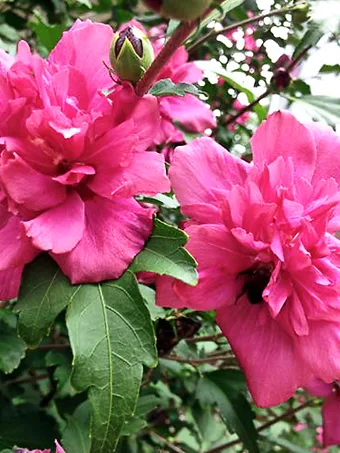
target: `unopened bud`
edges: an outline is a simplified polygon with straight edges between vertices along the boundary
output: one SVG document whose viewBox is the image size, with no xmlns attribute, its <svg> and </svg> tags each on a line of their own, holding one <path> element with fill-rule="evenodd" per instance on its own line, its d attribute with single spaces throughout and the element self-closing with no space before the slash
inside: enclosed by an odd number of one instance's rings
<svg viewBox="0 0 340 453">
<path fill-rule="evenodd" d="M 151 43 L 145 34 L 141 30 L 136 27 L 126 27 L 123 31 L 116 33 L 111 44 L 110 53 L 110 62 L 115 72 L 120 78 L 120 79 L 129 81 L 133 83 L 137 83 L 152 63 L 154 59 L 154 52 Z"/>
<path fill-rule="evenodd" d="M 213 0 L 144 0 L 144 3 L 150 8 L 159 13 L 163 16 L 168 18 L 177 19 L 183 21 L 188 21 L 193 20 L 199 17 L 209 7 Z"/>
<path fill-rule="evenodd" d="M 271 84 L 274 89 L 279 92 L 285 90 L 290 84 L 291 80 L 292 80 L 288 70 L 286 68 L 280 67 L 274 71 L 271 81 Z"/>
</svg>

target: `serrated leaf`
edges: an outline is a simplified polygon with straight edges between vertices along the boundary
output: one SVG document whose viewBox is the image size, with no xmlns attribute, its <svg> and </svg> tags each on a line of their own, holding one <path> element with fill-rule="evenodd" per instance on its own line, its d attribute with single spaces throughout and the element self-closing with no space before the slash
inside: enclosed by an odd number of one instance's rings
<svg viewBox="0 0 340 453">
<path fill-rule="evenodd" d="M 19 295 L 18 302 L 15 307 L 15 311 L 19 312 L 18 327 L 19 334 L 24 340 L 29 347 L 33 348 L 37 347 L 43 338 L 48 334 L 49 330 L 58 314 L 65 309 L 68 304 L 78 291 L 79 287 L 71 285 L 68 279 L 61 271 L 53 260 L 47 254 L 40 256 L 32 263 L 25 268 Z"/>
<path fill-rule="evenodd" d="M 7 324 L 1 321 L 0 324 L 0 370 L 6 373 L 11 373 L 20 365 L 21 359 L 25 357 L 25 352 L 26 346 L 24 342 L 19 338 L 15 328 L 11 327 Z"/>
<path fill-rule="evenodd" d="M 296 98 L 292 98 L 293 101 L 298 103 L 305 108 L 306 112 L 315 120 L 324 120 L 329 124 L 334 126 L 335 125 L 340 124 L 340 98 L 324 96 L 311 95 L 307 95 Z"/>
<path fill-rule="evenodd" d="M 149 92 L 149 94 L 159 97 L 170 96 L 175 96 L 184 97 L 187 93 L 198 97 L 203 92 L 194 85 L 189 83 L 182 83 L 174 84 L 170 78 L 161 80 L 154 85 Z"/>
<path fill-rule="evenodd" d="M 197 264 L 191 255 L 183 248 L 187 241 L 188 237 L 186 233 L 155 218 L 154 229 L 152 235 L 145 247 L 136 257 L 130 268 L 133 272 L 154 272 L 160 275 L 168 275 L 178 279 L 192 286 L 196 285 L 198 280 L 196 269 Z"/>
<path fill-rule="evenodd" d="M 89 453 L 90 449 L 90 439 L 89 435 L 90 429 L 90 408 L 88 402 L 86 401 L 77 408 L 72 416 L 67 418 L 67 424 L 66 428 L 63 433 L 62 440 L 62 444 L 64 448 L 67 453 Z"/>
<path fill-rule="evenodd" d="M 72 384 L 79 391 L 89 390 L 89 399 L 92 410 L 91 433 L 91 453 L 114 452 L 125 421 L 134 414 L 143 372 L 143 363 L 151 367 L 156 366 L 157 358 L 154 333 L 150 315 L 139 291 L 135 276 L 128 270 L 119 280 L 102 284 L 82 286 L 69 306 L 67 314 L 67 325 L 74 357 Z"/>
<path fill-rule="evenodd" d="M 212 405 L 217 404 L 225 421 L 230 428 L 235 431 L 250 453 L 259 453 L 259 448 L 257 442 L 258 435 L 253 422 L 253 413 L 249 404 L 241 390 L 244 386 L 244 379 L 241 372 L 230 370 L 220 370 L 205 374 L 199 382 L 197 389 L 197 397 L 202 405 Z"/>
</svg>

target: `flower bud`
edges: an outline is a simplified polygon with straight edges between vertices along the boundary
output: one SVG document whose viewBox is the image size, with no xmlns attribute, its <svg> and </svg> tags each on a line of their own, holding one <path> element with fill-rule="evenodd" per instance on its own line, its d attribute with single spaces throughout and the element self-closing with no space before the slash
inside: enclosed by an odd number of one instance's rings
<svg viewBox="0 0 340 453">
<path fill-rule="evenodd" d="M 287 69 L 283 67 L 278 67 L 280 68 L 275 69 L 271 80 L 271 84 L 274 89 L 279 92 L 285 90 L 290 84 L 291 80 L 292 80 L 288 70 Z"/>
<path fill-rule="evenodd" d="M 116 33 L 111 44 L 110 53 L 110 61 L 113 69 L 120 79 L 129 81 L 133 83 L 137 83 L 152 63 L 154 59 L 154 52 L 151 43 L 145 34 L 141 30 L 136 27 L 126 27 L 123 31 Z"/>
<path fill-rule="evenodd" d="M 177 19 L 183 21 L 188 21 L 193 20 L 197 18 L 209 7 L 213 0 L 144 0 L 144 3 L 150 8 L 159 13 L 163 16 L 167 18 Z"/>
</svg>

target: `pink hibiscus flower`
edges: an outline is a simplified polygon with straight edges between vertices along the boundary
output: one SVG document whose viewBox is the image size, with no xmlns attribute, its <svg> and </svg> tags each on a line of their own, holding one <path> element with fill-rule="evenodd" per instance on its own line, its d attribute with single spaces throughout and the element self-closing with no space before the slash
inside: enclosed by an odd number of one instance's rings
<svg viewBox="0 0 340 453">
<path fill-rule="evenodd" d="M 313 378 L 306 387 L 307 391 L 315 396 L 325 398 L 322 408 L 322 417 L 323 421 L 322 434 L 320 441 L 325 446 L 340 445 L 340 385 L 336 382 L 328 384 L 319 379 Z"/>
<path fill-rule="evenodd" d="M 212 128 L 216 127 L 216 120 L 212 112 L 205 103 L 192 95 L 188 94 L 183 97 L 173 96 L 167 96 L 158 98 L 159 106 L 161 117 L 161 126 L 155 140 L 155 144 L 172 143 L 184 141 L 183 134 L 175 127 L 174 122 L 178 122 L 188 131 L 199 133 L 204 133 L 206 129 Z M 175 53 L 159 74 L 156 81 L 169 78 L 176 84 L 181 83 L 196 83 L 203 80 L 203 73 L 194 62 L 188 62 L 189 56 L 184 46 L 180 46 Z M 153 27 L 148 31 L 137 21 L 133 20 L 123 26 L 122 30 L 128 26 L 136 26 L 150 37 L 156 56 L 159 53 L 165 42 L 166 27 L 163 26 Z"/>
<path fill-rule="evenodd" d="M 37 450 L 39 449 L 32 450 L 17 448 L 14 453 L 51 453 L 51 450 L 46 449 L 44 450 Z M 56 447 L 56 452 L 54 453 L 65 453 L 64 449 L 62 448 L 58 442 L 59 441 L 55 441 Z"/>
<path fill-rule="evenodd" d="M 340 138 L 330 128 L 317 124 L 301 125 L 290 113 L 277 112 L 261 125 L 252 139 L 254 162 L 249 164 L 233 156 L 209 138 L 198 139 L 184 147 L 176 148 L 170 171 L 170 178 L 184 215 L 191 217 L 186 230 L 190 237 L 188 249 L 198 261 L 199 283 L 195 288 L 168 279 L 158 280 L 158 303 L 163 306 L 186 307 L 199 310 L 217 310 L 217 322 L 231 344 L 247 377 L 250 390 L 257 404 L 265 407 L 279 404 L 291 397 L 298 387 L 306 385 L 313 375 L 330 383 L 340 377 L 340 242 L 331 234 L 339 229 Z"/>
<path fill-rule="evenodd" d="M 41 251 L 48 251 L 74 283 L 99 281 L 119 277 L 143 247 L 152 230 L 153 209 L 143 207 L 133 198 L 140 194 L 153 194 L 169 191 L 170 185 L 165 173 L 164 158 L 159 153 L 144 152 L 152 143 L 157 133 L 160 121 L 157 99 L 148 95 L 139 99 L 130 84 L 116 85 L 108 96 L 102 93 L 113 85 L 103 61 L 108 59 L 113 30 L 107 25 L 77 21 L 70 31 L 65 33 L 47 61 L 31 55 L 25 45 L 26 57 L 2 70 L 0 89 L 5 95 L 10 115 L 0 111 L 0 226 L 1 230 L 0 299 L 4 300 L 16 296 L 23 267 Z M 18 76 L 18 63 L 21 69 Z"/>
</svg>

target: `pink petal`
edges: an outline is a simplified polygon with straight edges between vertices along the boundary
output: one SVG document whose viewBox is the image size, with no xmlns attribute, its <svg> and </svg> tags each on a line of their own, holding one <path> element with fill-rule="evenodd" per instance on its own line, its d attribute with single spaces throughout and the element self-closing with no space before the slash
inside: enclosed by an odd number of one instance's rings
<svg viewBox="0 0 340 453">
<path fill-rule="evenodd" d="M 157 276 L 155 284 L 156 284 L 156 304 L 162 307 L 177 308 L 175 309 L 182 308 L 186 308 L 186 302 L 182 301 L 176 294 L 174 289 L 174 285 L 176 281 L 174 278 L 166 276 Z"/>
<path fill-rule="evenodd" d="M 56 453 L 65 453 L 64 449 L 61 447 L 57 440 L 55 441 L 56 447 Z"/>
<path fill-rule="evenodd" d="M 170 183 L 166 175 L 164 159 L 163 155 L 155 152 L 140 152 L 133 154 L 131 163 L 127 166 L 113 170 L 104 165 L 97 168 L 97 173 L 94 179 L 88 185 L 93 191 L 102 196 L 107 197 L 114 195 L 118 195 L 124 197 L 130 197 L 140 194 L 155 195 L 162 192 L 170 192 Z"/>
<path fill-rule="evenodd" d="M 228 191 L 235 184 L 243 184 L 251 167 L 245 162 L 232 156 L 232 155 L 210 138 L 198 138 L 186 146 L 176 148 L 169 173 L 170 177 L 175 193 L 181 204 L 183 213 L 186 214 L 186 205 L 213 204 L 220 203 L 221 196 L 216 194 L 216 190 L 223 192 Z"/>
<path fill-rule="evenodd" d="M 140 252 L 151 233 L 153 224 L 152 219 L 153 209 L 143 209 L 134 199 L 120 199 L 116 196 L 112 201 L 99 197 L 95 197 L 85 202 L 85 230 L 82 238 L 75 248 L 70 252 L 65 254 L 52 254 L 53 258 L 57 261 L 64 273 L 71 279 L 72 283 L 97 282 L 120 277 L 130 264 L 136 255 Z"/>
<path fill-rule="evenodd" d="M 17 298 L 19 291 L 21 280 L 22 273 L 23 269 L 23 265 L 19 267 L 6 269 L 7 270 L 0 271 L 0 301 L 6 301 L 12 299 Z"/>
<path fill-rule="evenodd" d="M 332 395 L 333 393 L 333 384 L 328 384 L 321 380 L 314 377 L 313 377 L 309 383 L 305 386 L 306 390 L 314 396 L 323 397 L 327 397 Z"/>
<path fill-rule="evenodd" d="M 334 393 L 333 395 L 326 399 L 322 409 L 323 423 L 323 442 L 325 446 L 340 445 L 340 394 Z"/>
<path fill-rule="evenodd" d="M 151 146 L 159 131 L 160 123 L 161 119 L 158 105 L 158 101 L 156 97 L 150 95 L 146 95 L 142 97 L 137 96 L 133 87 L 130 83 L 123 83 L 123 85 L 118 88 L 111 94 L 109 96 L 113 103 L 113 108 L 112 115 L 114 124 L 120 124 L 129 119 L 133 120 L 135 127 L 129 132 L 138 135 L 138 141 L 135 148 L 139 151 L 144 151 L 150 146 Z"/>
<path fill-rule="evenodd" d="M 251 141 L 254 159 L 255 164 L 261 165 L 265 162 L 270 163 L 276 160 L 279 156 L 283 156 L 285 159 L 292 158 L 296 175 L 305 177 L 309 182 L 314 175 L 316 160 L 316 147 L 312 136 L 308 129 L 296 120 L 293 115 L 287 112 L 281 112 L 279 111 L 269 116 L 267 120 L 263 122 L 254 135 Z"/>
<path fill-rule="evenodd" d="M 310 380 L 312 376 L 295 351 L 292 340 L 284 331 L 277 322 L 270 317 L 266 307 L 261 304 L 255 305 L 245 302 L 246 298 L 242 298 L 234 305 L 222 308 L 217 311 L 217 322 L 230 343 L 245 373 L 250 391 L 257 405 L 261 407 L 271 407 L 282 403 L 291 397 L 299 386 L 303 386 Z"/>
<path fill-rule="evenodd" d="M 312 181 L 312 183 L 315 183 L 322 179 L 334 178 L 340 185 L 340 138 L 331 127 L 323 124 L 314 122 L 306 124 L 314 139 L 316 147 L 316 160 L 315 169 Z"/>
<path fill-rule="evenodd" d="M 98 91 L 111 86 L 112 84 L 107 68 L 103 65 L 103 60 L 108 64 L 110 44 L 113 38 L 113 32 L 110 26 L 98 23 L 93 23 L 89 20 L 83 21 L 77 20 L 68 32 L 64 32 L 61 39 L 49 56 L 49 61 L 57 65 L 67 66 L 71 66 L 80 71 L 84 76 L 87 83 L 87 87 L 89 91 L 90 97 L 94 96 Z"/>
<path fill-rule="evenodd" d="M 56 207 L 49 210 L 32 220 L 23 223 L 28 237 L 32 238 L 32 242 L 34 246 L 42 250 L 51 251 L 57 254 L 65 253 L 71 251 L 78 243 L 82 238 L 85 227 L 85 212 L 84 203 L 76 192 L 72 191 L 68 196 L 64 202 Z"/>
<path fill-rule="evenodd" d="M 95 170 L 92 166 L 78 165 L 80 166 L 75 166 L 70 170 L 62 175 L 52 178 L 55 181 L 59 182 L 60 184 L 67 185 L 72 185 L 77 184 L 83 180 L 86 176 L 95 174 Z"/>
<path fill-rule="evenodd" d="M 302 358 L 312 371 L 314 376 L 329 383 L 339 378 L 340 374 L 340 350 L 339 346 L 340 342 L 340 330 L 338 322 L 324 321 L 313 321 L 309 320 L 309 334 L 306 336 L 300 336 L 295 343 L 296 349 Z"/>
<path fill-rule="evenodd" d="M 66 195 L 65 188 L 50 177 L 44 175 L 35 170 L 18 157 L 13 159 L 8 160 L 6 164 L 0 168 L 0 178 L 5 190 L 14 202 L 24 206 L 27 210 L 40 211 L 57 205 L 65 199 Z"/>
<path fill-rule="evenodd" d="M 190 131 L 203 133 L 207 129 L 216 127 L 216 120 L 211 110 L 207 106 L 207 104 L 201 101 L 196 97 L 192 95 L 187 95 L 183 97 L 175 97 L 177 96 L 159 98 L 161 114 L 174 120 L 180 122 L 184 127 Z"/>
<path fill-rule="evenodd" d="M 38 252 L 32 245 L 30 240 L 23 234 L 20 218 L 7 213 L 4 208 L 0 204 L 0 271 L 5 271 L 11 268 L 22 267 L 23 265 L 32 261 Z"/>
</svg>

